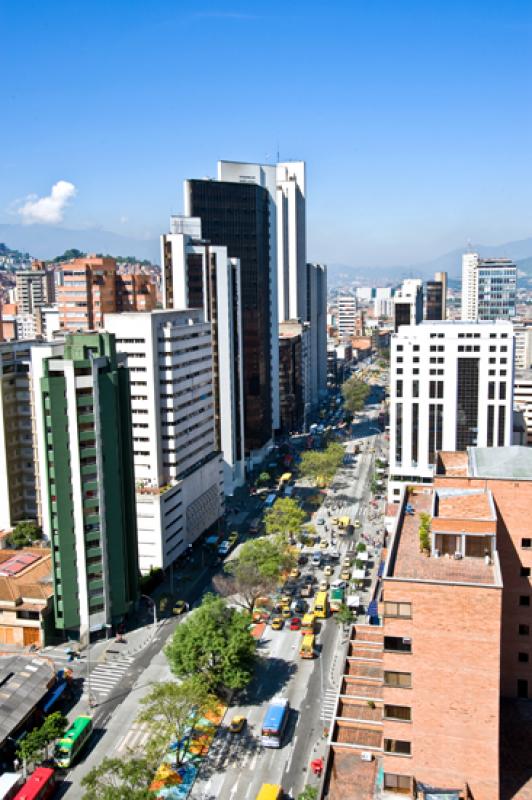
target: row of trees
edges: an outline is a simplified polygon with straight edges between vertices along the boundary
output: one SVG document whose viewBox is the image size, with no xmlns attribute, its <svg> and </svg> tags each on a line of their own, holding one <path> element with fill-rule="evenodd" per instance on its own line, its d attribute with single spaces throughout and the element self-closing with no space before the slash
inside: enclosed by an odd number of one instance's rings
<svg viewBox="0 0 532 800">
<path fill-rule="evenodd" d="M 20 742 L 17 748 L 17 755 L 21 760 L 23 764 L 25 773 L 29 764 L 34 763 L 39 763 L 44 759 L 48 759 L 50 746 L 59 738 L 64 734 L 68 726 L 68 722 L 65 716 L 58 711 L 47 716 L 40 727 L 35 728 L 26 735 Z"/>
<path fill-rule="evenodd" d="M 353 414 L 361 411 L 364 407 L 364 405 L 370 392 L 370 388 L 365 382 L 354 376 L 345 381 L 342 387 L 342 393 L 344 400 L 344 408 Z"/>
<path fill-rule="evenodd" d="M 345 452 L 342 445 L 338 443 L 331 443 L 322 451 L 308 451 L 302 454 L 300 468 L 300 473 L 304 476 L 316 481 L 322 479 L 327 483 L 333 478 L 343 461 Z"/>
</svg>

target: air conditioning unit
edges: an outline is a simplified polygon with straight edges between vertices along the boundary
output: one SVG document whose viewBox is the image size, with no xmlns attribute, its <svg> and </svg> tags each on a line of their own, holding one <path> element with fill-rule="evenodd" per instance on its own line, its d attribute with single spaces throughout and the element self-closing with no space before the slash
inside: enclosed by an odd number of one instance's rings
<svg viewBox="0 0 532 800">
<path fill-rule="evenodd" d="M 462 559 L 462 553 L 460 551 L 456 551 L 454 554 L 454 558 L 458 560 L 458 559 Z"/>
<path fill-rule="evenodd" d="M 362 761 L 371 762 L 373 759 L 373 753 L 372 753 L 368 751 L 365 751 L 361 753 L 360 757 Z"/>
</svg>

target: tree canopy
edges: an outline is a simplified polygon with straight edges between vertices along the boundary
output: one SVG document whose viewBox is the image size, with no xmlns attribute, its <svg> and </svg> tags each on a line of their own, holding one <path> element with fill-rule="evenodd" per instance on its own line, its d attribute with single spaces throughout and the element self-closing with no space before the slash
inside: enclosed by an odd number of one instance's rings
<svg viewBox="0 0 532 800">
<path fill-rule="evenodd" d="M 308 451 L 302 454 L 300 469 L 301 474 L 312 479 L 317 480 L 320 476 L 326 481 L 331 480 L 342 463 L 344 456 L 344 448 L 339 443 L 330 443 L 324 451 Z"/>
<path fill-rule="evenodd" d="M 342 386 L 342 392 L 344 399 L 344 406 L 346 410 L 355 413 L 362 410 L 370 392 L 370 388 L 366 383 L 355 376 L 353 376 L 346 381 Z"/>
<path fill-rule="evenodd" d="M 298 533 L 307 516 L 297 501 L 291 498 L 278 498 L 270 509 L 267 510 L 264 516 L 265 530 L 267 534 L 282 534 L 292 536 Z"/>
<path fill-rule="evenodd" d="M 177 627 L 170 641 L 164 649 L 172 671 L 176 676 L 185 678 L 194 675 L 200 676 L 210 690 L 218 693 L 224 689 L 240 689 L 245 687 L 252 677 L 255 657 L 255 643 L 249 629 L 251 619 L 248 613 L 229 607 L 223 599 L 212 594 L 206 594 L 202 603 L 187 619 Z"/>
<path fill-rule="evenodd" d="M 153 800 L 153 793 L 148 790 L 155 770 L 149 759 L 133 757 L 124 759 L 118 758 L 106 758 L 96 767 L 83 777 L 81 784 L 84 790 L 83 800 Z"/>
<path fill-rule="evenodd" d="M 30 546 L 37 540 L 42 538 L 42 530 L 34 521 L 23 521 L 18 523 L 14 529 L 7 538 L 7 546 L 14 549 L 19 549 Z"/>
<path fill-rule="evenodd" d="M 63 735 L 68 726 L 68 721 L 62 713 L 58 712 L 54 712 L 46 717 L 41 726 L 30 731 L 20 742 L 17 748 L 17 755 L 25 762 L 29 762 L 41 760 L 44 756 L 48 757 L 48 748 L 54 741 Z"/>
<path fill-rule="evenodd" d="M 282 573 L 287 571 L 295 565 L 295 559 L 282 536 L 277 536 L 248 540 L 242 545 L 238 553 L 238 557 L 228 562 L 225 566 L 225 570 L 229 577 L 229 583 L 224 587 L 225 593 L 235 594 L 241 599 L 241 603 L 248 611 L 252 611 L 257 598 L 272 591 L 278 584 Z"/>
<path fill-rule="evenodd" d="M 155 684 L 147 695 L 139 701 L 144 709 L 139 713 L 137 720 L 148 725 L 152 737 L 147 750 L 155 764 L 167 749 L 170 742 L 174 745 L 173 751 L 177 765 L 181 764 L 189 750 L 191 731 L 205 714 L 216 709 L 218 702 L 216 696 L 210 692 L 205 683 L 192 676 L 180 684 L 171 681 Z"/>
</svg>

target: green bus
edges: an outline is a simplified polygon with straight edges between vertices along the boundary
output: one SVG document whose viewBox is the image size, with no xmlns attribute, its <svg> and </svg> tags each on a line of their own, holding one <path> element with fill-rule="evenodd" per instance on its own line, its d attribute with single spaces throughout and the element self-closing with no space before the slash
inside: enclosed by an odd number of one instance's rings
<svg viewBox="0 0 532 800">
<path fill-rule="evenodd" d="M 57 741 L 54 752 L 54 761 L 57 766 L 63 768 L 67 768 L 71 766 L 76 759 L 79 753 L 89 738 L 92 732 L 93 726 L 91 717 L 82 715 L 77 717 L 61 739 Z"/>
</svg>

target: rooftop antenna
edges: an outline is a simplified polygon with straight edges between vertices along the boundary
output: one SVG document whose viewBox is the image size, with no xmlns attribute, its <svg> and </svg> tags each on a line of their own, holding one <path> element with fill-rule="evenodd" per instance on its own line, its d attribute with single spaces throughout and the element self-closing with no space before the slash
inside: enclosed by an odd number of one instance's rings
<svg viewBox="0 0 532 800">
<path fill-rule="evenodd" d="M 280 161 L 279 143 L 277 143 L 277 163 L 281 162 Z"/>
</svg>

